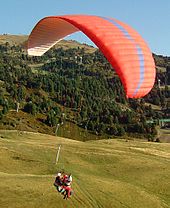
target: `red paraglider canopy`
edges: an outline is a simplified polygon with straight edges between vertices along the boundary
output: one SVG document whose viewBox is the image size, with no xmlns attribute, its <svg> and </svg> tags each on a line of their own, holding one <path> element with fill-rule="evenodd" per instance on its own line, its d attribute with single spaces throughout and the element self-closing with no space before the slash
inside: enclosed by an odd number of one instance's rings
<svg viewBox="0 0 170 208">
<path fill-rule="evenodd" d="M 150 50 L 145 42 L 142 38 L 136 31 L 126 24 L 122 22 L 112 18 L 102 17 L 98 16 L 84 15 L 66 15 L 62 16 L 53 16 L 47 17 L 39 21 L 31 33 L 28 40 L 28 55 L 41 56 L 48 50 L 59 41 L 68 35 L 78 31 L 81 31 L 89 37 L 99 48 L 115 70 L 119 76 L 121 80 L 128 98 L 139 98 L 144 96 L 149 93 L 152 88 L 154 84 L 155 78 L 155 66 L 151 51 Z"/>
</svg>

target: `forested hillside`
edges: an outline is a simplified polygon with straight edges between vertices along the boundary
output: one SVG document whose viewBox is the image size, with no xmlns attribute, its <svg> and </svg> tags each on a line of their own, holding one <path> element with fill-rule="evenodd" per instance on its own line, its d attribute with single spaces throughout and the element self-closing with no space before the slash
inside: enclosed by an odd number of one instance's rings
<svg viewBox="0 0 170 208">
<path fill-rule="evenodd" d="M 74 47 L 69 46 L 65 47 L 60 44 L 61 47 L 53 48 L 42 57 L 31 57 L 27 55 L 25 50 L 22 45 L 16 44 L 10 44 L 7 42 L 0 45 L 0 128 L 18 129 L 21 123 L 20 113 L 25 116 L 30 128 L 34 126 L 35 122 L 43 125 L 36 131 L 43 132 L 46 128 L 51 129 L 51 134 L 55 133 L 56 126 L 61 126 L 68 122 L 78 126 L 82 129 L 93 133 L 99 136 L 101 135 L 116 136 L 131 135 L 146 136 L 152 139 L 156 134 L 155 124 L 151 124 L 147 122 L 148 120 L 164 118 L 168 118 L 169 114 L 169 106 L 168 99 L 170 96 L 170 91 L 168 85 L 170 85 L 170 57 L 166 57 L 154 55 L 155 60 L 157 67 L 157 76 L 154 88 L 149 95 L 142 99 L 126 99 L 122 85 L 118 77 L 108 62 L 99 50 L 89 46 L 79 44 L 74 42 Z M 35 119 L 31 122 L 30 117 Z M 22 129 L 24 131 L 24 124 Z"/>
</svg>

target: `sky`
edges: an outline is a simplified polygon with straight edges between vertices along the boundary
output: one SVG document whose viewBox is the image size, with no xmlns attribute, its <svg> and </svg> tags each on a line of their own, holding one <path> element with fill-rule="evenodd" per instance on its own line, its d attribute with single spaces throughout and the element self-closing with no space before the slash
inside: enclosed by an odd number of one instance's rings
<svg viewBox="0 0 170 208">
<path fill-rule="evenodd" d="M 112 17 L 121 21 L 129 25 L 139 32 L 139 33 L 148 44 L 152 52 L 159 55 L 170 56 L 170 0 L 0 0 L 0 34 L 17 34 L 21 35 L 24 34 L 29 35 L 31 31 L 35 25 L 38 21 L 46 16 L 62 15 L 71 14 L 84 14 L 104 16 L 108 17 Z M 88 44 L 93 44 L 86 36 L 81 33 L 75 33 L 68 38 L 73 39 L 80 42 L 84 42 Z"/>
</svg>

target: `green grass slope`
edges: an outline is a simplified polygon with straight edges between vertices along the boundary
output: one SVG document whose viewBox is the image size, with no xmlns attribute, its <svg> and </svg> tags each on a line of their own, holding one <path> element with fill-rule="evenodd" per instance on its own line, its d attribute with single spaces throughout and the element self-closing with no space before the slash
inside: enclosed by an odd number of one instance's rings
<svg viewBox="0 0 170 208">
<path fill-rule="evenodd" d="M 37 208 L 57 207 L 64 208 L 120 208 L 170 208 L 170 145 L 161 143 L 151 143 L 139 141 L 111 140 L 106 140 L 82 142 L 63 138 L 40 134 L 23 132 L 0 130 L 0 208 L 28 208 L 32 207 Z M 73 187 L 75 194 L 71 199 L 63 200 L 61 195 L 57 192 L 53 186 L 56 171 L 62 169 L 73 174 Z M 55 166 L 55 161 L 57 149 L 61 143 L 61 149 L 59 163 Z"/>
</svg>

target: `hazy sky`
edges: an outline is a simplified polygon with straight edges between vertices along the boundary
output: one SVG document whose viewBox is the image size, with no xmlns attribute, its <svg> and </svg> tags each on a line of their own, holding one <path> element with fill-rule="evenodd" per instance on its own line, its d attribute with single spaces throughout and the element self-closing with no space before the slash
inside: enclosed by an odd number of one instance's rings
<svg viewBox="0 0 170 208">
<path fill-rule="evenodd" d="M 46 16 L 56 15 L 71 14 L 91 14 L 103 16 L 112 17 L 120 20 L 128 24 L 138 31 L 149 45 L 150 49 L 157 54 L 166 55 L 170 56 L 170 0 L 0 0 L 0 34 L 6 33 L 13 34 L 29 34 L 37 22 L 41 19 Z M 85 36 L 80 33 L 70 36 L 71 39 L 76 39 L 77 41 L 91 43 Z"/>
</svg>

